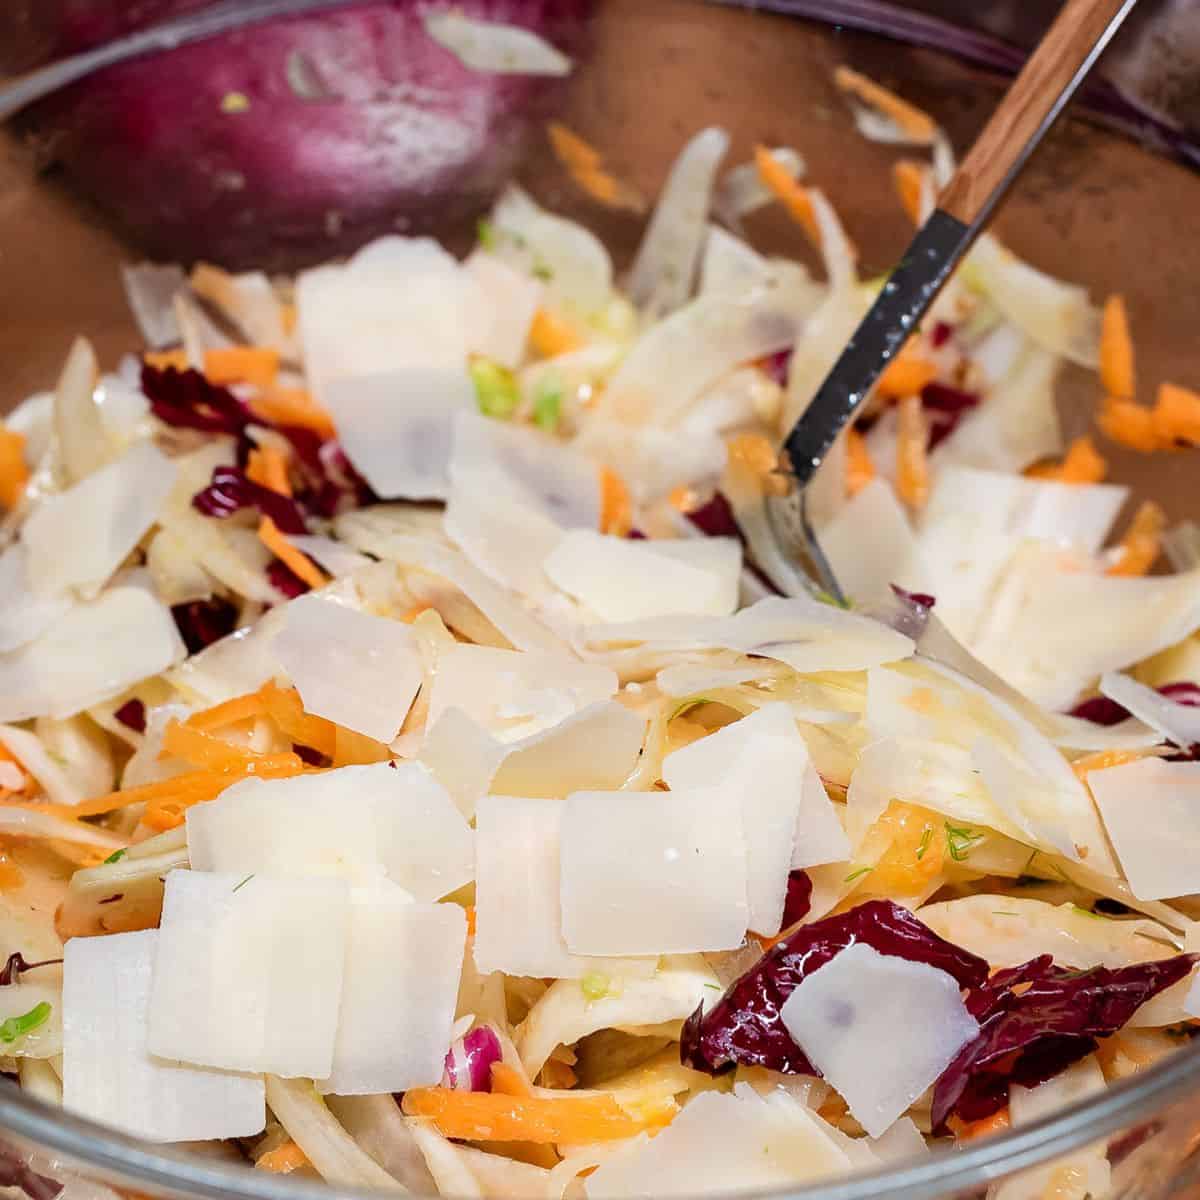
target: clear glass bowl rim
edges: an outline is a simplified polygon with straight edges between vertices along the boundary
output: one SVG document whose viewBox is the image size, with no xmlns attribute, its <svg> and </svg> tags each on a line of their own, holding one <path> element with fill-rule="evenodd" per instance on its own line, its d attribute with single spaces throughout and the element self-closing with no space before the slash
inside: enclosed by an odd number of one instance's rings
<svg viewBox="0 0 1200 1200">
<path fill-rule="evenodd" d="M 804 1200 L 917 1200 L 973 1192 L 1000 1178 L 1066 1154 L 1079 1147 L 1156 1117 L 1172 1104 L 1200 1093 L 1200 1045 L 1197 1041 L 1131 1078 L 1112 1084 L 1102 1095 L 1076 1104 L 1035 1123 L 985 1139 L 965 1150 L 941 1154 L 835 1182 L 769 1193 Z M 123 1186 L 214 1200 L 328 1200 L 334 1195 L 352 1200 L 373 1200 L 380 1192 L 288 1178 L 170 1150 L 134 1139 L 72 1115 L 9 1086 L 0 1088 L 0 1129 L 34 1144 L 42 1151 L 61 1154 L 85 1171 Z"/>
</svg>

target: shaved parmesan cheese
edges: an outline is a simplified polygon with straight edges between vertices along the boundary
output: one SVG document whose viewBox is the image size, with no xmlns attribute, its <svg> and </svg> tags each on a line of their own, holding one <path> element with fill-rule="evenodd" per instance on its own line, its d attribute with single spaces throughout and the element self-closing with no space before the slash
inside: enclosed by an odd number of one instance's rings
<svg viewBox="0 0 1200 1200">
<path fill-rule="evenodd" d="M 373 560 L 345 546 L 340 542 L 330 537 L 314 535 L 288 535 L 288 541 L 299 549 L 335 578 L 342 578 L 372 565 Z"/>
<path fill-rule="evenodd" d="M 189 808 L 186 819 L 190 860 L 194 869 L 231 874 L 253 873 L 271 877 L 331 876 L 366 883 L 380 871 L 418 900 L 435 900 L 459 888 L 473 877 L 473 835 L 448 794 L 421 765 L 381 763 L 277 780 L 246 779 L 229 788 L 213 802 Z"/>
<path fill-rule="evenodd" d="M 1200 762 L 1168 762 L 1153 757 L 1088 773 L 1088 783 L 1133 894 L 1140 900 L 1157 900 L 1200 892 Z"/>
<path fill-rule="evenodd" d="M 588 706 L 611 698 L 618 690 L 617 675 L 607 667 L 576 662 L 564 657 L 458 644 L 441 656 L 429 695 L 428 724 L 433 728 L 448 709 L 458 708 L 500 741 L 512 742 L 553 727 Z"/>
<path fill-rule="evenodd" d="M 326 405 L 329 385 L 334 379 L 381 375 L 410 368 L 463 368 L 467 351 L 464 330 L 478 300 L 473 281 L 452 257 L 433 240 L 387 236 L 368 245 L 344 265 L 327 265 L 301 273 L 296 282 L 298 325 L 308 379 L 318 399 Z"/>
<path fill-rule="evenodd" d="M 578 978 L 588 970 L 585 961 L 571 958 L 561 934 L 559 887 L 559 836 L 562 808 L 556 801 L 489 796 L 479 801 L 476 812 L 477 848 L 476 885 L 477 930 L 474 949 L 476 967 L 484 975 L 493 971 L 547 978 Z"/>
<path fill-rule="evenodd" d="M 351 898 L 344 979 L 332 1071 L 320 1084 L 321 1091 L 349 1095 L 373 1095 L 439 1084 L 450 1042 L 467 929 L 465 913 L 453 904 L 414 904 L 404 890 L 382 881 L 369 888 L 355 889 Z"/>
<path fill-rule="evenodd" d="M 141 587 L 112 587 L 92 602 L 80 604 L 66 612 L 39 639 L 8 653 L 0 654 L 0 721 L 18 721 L 37 716 L 68 717 L 124 692 L 143 679 L 159 675 L 187 653 L 169 611 Z"/>
<path fill-rule="evenodd" d="M 747 859 L 739 802 L 722 790 L 669 793 L 587 792 L 569 796 L 561 821 L 561 889 L 563 934 L 573 953 L 597 955 L 626 955 L 680 953 L 734 949 L 741 944 L 747 927 Z"/>
<path fill-rule="evenodd" d="M 682 663 L 664 668 L 658 672 L 656 679 L 657 686 L 664 695 L 675 697 L 698 697 L 709 691 L 736 686 L 743 683 L 763 681 L 772 677 L 773 669 L 770 665 L 759 662 L 750 661 L 736 665 L 727 666 Z"/>
<path fill-rule="evenodd" d="M 164 1142 L 211 1140 L 256 1135 L 265 1127 L 264 1084 L 260 1077 L 196 1068 L 152 1057 L 146 1044 L 153 960 L 161 935 L 155 930 L 70 940 L 65 949 L 63 989 L 63 1104 L 68 1110 L 137 1137 Z"/>
<path fill-rule="evenodd" d="M 513 744 L 489 784 L 497 794 L 557 799 L 580 790 L 616 790 L 623 785 L 635 769 L 646 737 L 647 719 L 616 701 L 601 701 L 581 710 L 552 728 Z"/>
<path fill-rule="evenodd" d="M 483 301 L 478 317 L 479 325 L 470 341 L 469 349 L 510 369 L 518 368 L 525 356 L 530 328 L 544 293 L 543 283 L 514 268 L 492 253 L 476 249 L 463 264 L 473 277 L 480 290 Z"/>
<path fill-rule="evenodd" d="M 627 280 L 628 294 L 649 324 L 677 310 L 690 297 L 696 277 L 716 175 L 731 141 L 725 129 L 713 126 L 692 136 L 671 167 Z"/>
<path fill-rule="evenodd" d="M 28 565 L 29 553 L 24 544 L 16 541 L 0 554 L 0 595 L 5 598 L 0 610 L 0 655 L 18 649 L 39 637 L 64 615 L 70 606 L 69 598 L 61 595 L 47 595 L 34 590 L 30 580 Z"/>
<path fill-rule="evenodd" d="M 785 703 L 771 704 L 669 755 L 662 762 L 662 778 L 673 791 L 718 787 L 740 804 L 746 849 L 748 924 L 753 931 L 770 936 L 779 931 L 794 846 L 798 838 L 797 819 L 809 761 L 808 750 Z"/>
<path fill-rule="evenodd" d="M 469 820 L 474 817 L 477 803 L 489 790 L 493 778 L 508 750 L 460 708 L 447 708 L 436 722 L 429 722 L 418 759 L 447 791 L 464 817 Z"/>
<path fill-rule="evenodd" d="M 849 1173 L 853 1168 L 852 1160 L 823 1121 L 800 1102 L 779 1089 L 762 1097 L 747 1084 L 738 1084 L 732 1093 L 709 1091 L 693 1097 L 671 1124 L 652 1139 L 643 1134 L 604 1160 L 585 1183 L 588 1200 L 644 1197 L 648 1195 L 689 1197 L 704 1194 L 738 1194 L 777 1191 L 802 1183 Z"/>
<path fill-rule="evenodd" d="M 298 689 L 307 711 L 387 744 L 398 734 L 424 676 L 421 658 L 409 627 L 401 622 L 366 614 L 311 594 L 289 603 L 284 627 L 273 640 L 272 651 L 280 667 Z"/>
<path fill-rule="evenodd" d="M 43 499 L 32 511 L 21 529 L 21 539 L 27 550 L 27 570 L 34 589 L 43 595 L 53 595 L 75 586 L 89 593 L 104 584 L 153 524 L 175 482 L 177 467 L 150 442 L 139 442 L 116 461 L 88 476 L 69 490 Z"/>
<path fill-rule="evenodd" d="M 881 954 L 860 942 L 843 949 L 825 965 L 800 982 L 780 1009 L 780 1016 L 790 1035 L 826 1079 L 845 1099 L 853 1115 L 872 1138 L 881 1136 L 936 1079 L 979 1028 L 963 1003 L 956 979 L 931 966 Z"/>
<path fill-rule="evenodd" d="M 561 76 L 569 74 L 573 65 L 572 60 L 534 32 L 521 26 L 479 20 L 452 9 L 428 12 L 423 15 L 424 28 L 430 37 L 448 50 L 465 65 L 473 70 L 490 73 Z"/>
<path fill-rule="evenodd" d="M 336 422 L 339 439 L 349 458 L 377 495 L 385 499 L 402 498 L 412 500 L 445 499 L 448 489 L 448 471 L 455 413 L 473 411 L 476 392 L 463 362 L 456 365 L 408 366 L 385 372 L 342 377 L 327 382 L 322 399 Z"/>
<path fill-rule="evenodd" d="M 310 1079 L 327 1078 L 332 1068 L 346 948 L 350 888 L 344 882 L 322 879 L 287 880 L 175 870 L 167 876 L 149 1011 L 149 1051 L 156 1056 L 200 1065 Z"/>
<path fill-rule="evenodd" d="M 928 1157 L 931 1152 L 924 1136 L 910 1117 L 905 1116 L 897 1120 L 881 1137 L 871 1140 L 870 1149 L 881 1163 L 906 1163 L 916 1159 Z"/>
<path fill-rule="evenodd" d="M 618 1028 L 626 1030 L 658 1026 L 668 1022 L 685 1020 L 702 1006 L 709 1007 L 721 991 L 716 976 L 700 955 L 665 959 L 651 978 L 635 979 L 607 976 L 608 991 L 599 996 L 587 993 L 577 980 L 563 979 L 552 985 L 532 1008 L 514 1036 L 523 1065 L 530 1078 L 535 1078 L 558 1045 L 572 1046 L 586 1036 L 603 1029 Z"/>
<path fill-rule="evenodd" d="M 791 860 L 792 870 L 845 861 L 850 857 L 851 845 L 837 810 L 832 802 L 811 758 L 806 767 L 801 788 L 795 843 Z"/>
<path fill-rule="evenodd" d="M 846 503 L 820 531 L 819 542 L 845 593 L 857 601 L 867 603 L 886 597 L 892 584 L 912 589 L 918 588 L 928 577 L 921 565 L 917 544 L 908 519 L 892 488 L 883 479 L 874 479 Z"/>
<path fill-rule="evenodd" d="M 1110 672 L 1101 677 L 1100 692 L 1125 708 L 1135 717 L 1139 718 L 1168 740 L 1185 749 L 1200 741 L 1200 708 L 1181 704 L 1125 675 Z"/>
<path fill-rule="evenodd" d="M 1169 956 L 1176 951 L 1174 938 L 1166 928 L 1148 919 L 1110 920 L 1069 903 L 1057 905 L 1017 896 L 982 893 L 927 905 L 916 911 L 919 919 L 941 937 L 985 959 L 994 967 L 1014 967 L 1048 953 L 1058 965 L 1082 971 L 1100 966 L 1115 968 Z"/>
<path fill-rule="evenodd" d="M 736 609 L 742 560 L 740 542 L 731 538 L 668 541 L 632 540 L 578 529 L 567 534 L 545 561 L 544 569 L 551 580 L 605 621 L 630 621 L 677 613 L 727 615 Z"/>
</svg>

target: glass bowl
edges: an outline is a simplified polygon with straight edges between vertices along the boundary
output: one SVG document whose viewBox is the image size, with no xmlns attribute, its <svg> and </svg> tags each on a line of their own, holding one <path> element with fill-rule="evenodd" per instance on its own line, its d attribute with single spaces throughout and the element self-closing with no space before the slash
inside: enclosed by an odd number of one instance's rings
<svg viewBox="0 0 1200 1200">
<path fill-rule="evenodd" d="M 729 162 L 745 161 L 756 142 L 796 146 L 807 159 L 809 177 L 831 198 L 860 249 L 863 274 L 869 278 L 893 266 L 912 232 L 892 192 L 889 168 L 902 151 L 860 139 L 830 77 L 844 62 L 885 83 L 937 116 L 961 153 L 996 103 L 1004 80 L 939 53 L 764 9 L 814 10 L 820 5 L 776 0 L 741 6 L 686 0 L 599 0 L 587 55 L 570 80 L 560 118 L 600 149 L 613 173 L 653 197 L 683 141 L 704 125 L 721 124 L 733 135 Z M 1095 297 L 1123 292 L 1132 315 L 1143 383 L 1196 379 L 1195 335 L 1200 326 L 1200 238 L 1192 234 L 1200 207 L 1200 177 L 1128 137 L 1070 117 L 1053 132 L 997 218 L 999 233 L 1015 252 L 1052 274 L 1086 285 Z M 15 136 L 0 138 L 0 412 L 53 382 L 73 337 L 85 332 L 108 365 L 140 343 L 122 293 L 118 266 L 141 257 L 55 176 L 38 174 L 34 156 Z M 1115 1195 L 1157 1198 L 1194 1188 L 1200 1172 L 1200 1045 L 1194 1044 L 1087 1101 L 1028 1127 L 971 1143 L 962 1149 L 794 1193 L 823 1200 L 979 1196 L 998 1181 L 1094 1141 L 1108 1140 Z M 261 1198 L 329 1196 L 329 1188 L 132 1140 L 50 1108 L 5 1083 L 0 1085 L 0 1131 L 46 1175 L 70 1174 L 67 1198 L 111 1196 L 104 1185 L 143 1195 Z M 588 223 L 610 245 L 618 264 L 629 264 L 643 219 L 600 207 L 574 188 L 541 138 L 534 138 L 518 175 L 545 205 Z M 1144 457 L 1106 445 L 1114 479 L 1163 505 L 1173 519 L 1200 513 L 1195 482 L 1200 453 Z M 753 240 L 763 250 L 809 259 L 809 249 L 785 217 L 771 211 L 754 217 Z M 1086 429 L 1094 399 L 1089 378 L 1067 371 L 1060 391 L 1067 437 Z M 1081 1189 L 1067 1172 L 1045 1184 L 1047 1200 L 1085 1200 Z M 942 13 L 959 6 L 929 2 L 913 7 Z M 1026 16 L 1025 5 L 995 5 Z"/>
</svg>

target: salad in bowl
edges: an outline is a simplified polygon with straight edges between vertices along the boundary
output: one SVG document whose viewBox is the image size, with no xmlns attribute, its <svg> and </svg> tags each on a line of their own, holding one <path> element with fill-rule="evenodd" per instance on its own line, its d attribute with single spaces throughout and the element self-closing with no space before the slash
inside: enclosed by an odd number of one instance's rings
<svg viewBox="0 0 1200 1200">
<path fill-rule="evenodd" d="M 457 1196 L 615 1197 L 789 1189 L 936 1153 L 1087 1097 L 1155 1062 L 1200 1030 L 1200 760 L 1200 537 L 1105 479 L 1107 445 L 1165 454 L 1200 440 L 1200 393 L 1136 376 L 1131 322 L 1120 296 L 1095 298 L 982 238 L 818 473 L 811 496 L 819 538 L 849 601 L 823 596 L 773 542 L 764 505 L 790 486 L 776 450 L 884 280 L 860 278 L 854 244 L 796 148 L 763 146 L 741 163 L 716 126 L 688 139 L 653 205 L 633 268 L 620 278 L 601 239 L 510 187 L 462 260 L 432 240 L 393 235 L 294 277 L 142 264 L 125 277 L 146 345 L 106 364 L 80 336 L 52 390 L 28 398 L 0 427 L 0 922 L 0 1058 L 22 1090 L 119 1131 L 334 1185 Z M 913 147 L 894 172 L 898 203 L 919 223 L 954 164 L 947 141 L 929 116 L 847 69 L 836 78 L 864 135 Z M 1125 1149 L 1100 1141 L 1000 1185 L 1006 1197 L 1105 1195 Z M 546 132 L 574 184 L 603 204 L 640 210 L 647 202 L 569 127 Z M 790 214 L 821 258 L 822 276 L 754 249 L 745 218 L 770 204 Z M 1094 378 L 1094 429 L 1064 440 L 1055 405 L 1056 379 L 1069 363 Z M 14 1178 L 36 1200 L 62 1188 L 33 1164 Z"/>
</svg>

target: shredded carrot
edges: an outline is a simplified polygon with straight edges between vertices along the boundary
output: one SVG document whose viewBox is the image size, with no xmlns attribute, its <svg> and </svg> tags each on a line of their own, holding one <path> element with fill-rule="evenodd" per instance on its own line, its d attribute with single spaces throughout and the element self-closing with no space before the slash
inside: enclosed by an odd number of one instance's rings
<svg viewBox="0 0 1200 1200">
<path fill-rule="evenodd" d="M 1097 419 L 1097 423 L 1102 432 L 1115 443 L 1146 453 L 1153 452 L 1163 447 L 1156 431 L 1154 417 L 1152 411 L 1130 400 L 1108 397 Z"/>
<path fill-rule="evenodd" d="M 329 413 L 316 402 L 309 392 L 303 389 L 272 389 L 254 398 L 250 403 L 251 410 L 262 419 L 279 425 L 303 427 L 310 430 L 326 441 L 336 435 L 334 423 Z"/>
<path fill-rule="evenodd" d="M 261 1155 L 255 1163 L 256 1168 L 277 1174 L 287 1174 L 311 1164 L 307 1156 L 294 1141 L 288 1141 L 276 1148 Z"/>
<path fill-rule="evenodd" d="M 265 712 L 281 731 L 292 743 L 310 748 L 328 758 L 333 758 L 336 752 L 338 727 L 332 722 L 305 712 L 297 690 L 280 688 L 272 681 L 268 681 L 256 695 Z"/>
<path fill-rule="evenodd" d="M 277 349 L 265 347 L 238 346 L 207 350 L 204 357 L 204 373 L 211 383 L 221 385 L 244 382 L 266 390 L 273 385 L 278 374 L 280 358 Z"/>
<path fill-rule="evenodd" d="M 333 766 L 364 765 L 390 761 L 392 756 L 388 746 L 367 736 L 339 725 L 335 725 L 335 748 L 332 756 Z"/>
<path fill-rule="evenodd" d="M 293 303 L 283 303 L 280 309 L 280 316 L 283 329 L 286 336 L 290 337 L 296 330 L 298 322 L 298 311 L 297 306 Z"/>
<path fill-rule="evenodd" d="M 246 474 L 252 481 L 289 498 L 292 494 L 292 489 L 288 474 L 287 458 L 281 450 L 272 446 L 265 446 L 251 450 L 248 457 Z"/>
<path fill-rule="evenodd" d="M 600 472 L 601 482 L 601 510 L 600 529 L 602 533 L 623 537 L 628 535 L 632 527 L 632 504 L 629 492 L 622 478 L 614 471 L 607 467 L 603 467 Z"/>
<path fill-rule="evenodd" d="M 580 349 L 586 344 L 584 339 L 577 331 L 571 322 L 546 308 L 539 308 L 535 314 L 529 333 L 529 340 L 532 347 L 539 356 L 546 358 L 554 357 Z"/>
<path fill-rule="evenodd" d="M 1071 765 L 1075 774 L 1080 781 L 1086 781 L 1086 777 L 1093 771 L 1106 769 L 1135 761 L 1144 756 L 1141 752 L 1121 750 L 1108 750 L 1087 755 L 1075 760 Z"/>
<path fill-rule="evenodd" d="M 403 1111 L 409 1116 L 430 1118 L 445 1137 L 470 1141 L 490 1140 L 530 1142 L 540 1144 L 574 1144 L 622 1139 L 667 1125 L 678 1110 L 673 1101 L 660 1105 L 643 1117 L 630 1116 L 609 1094 L 564 1093 L 562 1098 L 541 1096 L 517 1097 L 497 1093 L 469 1092 L 443 1088 L 410 1089 L 403 1097 Z"/>
<path fill-rule="evenodd" d="M 264 516 L 259 525 L 258 536 L 265 546 L 299 578 L 315 590 L 324 587 L 328 580 L 324 573 L 301 551 L 290 543 L 269 516 Z"/>
<path fill-rule="evenodd" d="M 914 225 L 921 225 L 924 187 L 927 167 L 923 164 L 911 159 L 901 159 L 893 165 L 893 183 L 905 212 Z"/>
<path fill-rule="evenodd" d="M 160 758 L 177 757 L 200 769 L 218 771 L 241 770 L 262 759 L 266 756 L 232 744 L 214 735 L 173 720 L 165 730 Z"/>
<path fill-rule="evenodd" d="M 847 494 L 852 497 L 857 494 L 876 477 L 876 470 L 863 435 L 857 429 L 850 429 L 847 434 L 846 479 Z"/>
<path fill-rule="evenodd" d="M 225 774 L 209 773 L 209 786 L 180 794 L 164 794 L 148 801 L 142 820 L 148 827 L 160 831 L 176 828 L 184 821 L 187 810 L 197 804 L 214 799 L 235 782 L 247 778 L 288 778 L 304 773 L 305 767 L 297 755 L 289 753 L 264 757 L 251 765 L 253 769 Z"/>
<path fill-rule="evenodd" d="M 1161 539 L 1166 526 L 1166 516 L 1162 509 L 1152 501 L 1145 501 L 1140 505 L 1119 545 L 1116 561 L 1107 571 L 1107 575 L 1124 576 L 1141 576 L 1147 574 L 1153 566 L 1161 551 Z"/>
<path fill-rule="evenodd" d="M 1157 437 L 1164 447 L 1180 442 L 1200 443 L 1200 393 L 1168 382 L 1160 384 L 1152 414 L 1152 423 Z"/>
<path fill-rule="evenodd" d="M 158 370 L 174 369 L 180 371 L 190 370 L 191 364 L 186 351 L 180 348 L 170 350 L 154 352 L 146 352 L 143 356 L 143 360 L 149 366 Z"/>
<path fill-rule="evenodd" d="M 491 1069 L 491 1077 L 492 1091 L 499 1094 L 520 1098 L 532 1098 L 535 1094 L 533 1088 L 521 1072 L 510 1065 L 500 1062 L 495 1062 Z"/>
<path fill-rule="evenodd" d="M 20 503 L 29 479 L 29 471 L 24 458 L 25 436 L 10 430 L 0 423 L 0 507 L 11 511 Z"/>
<path fill-rule="evenodd" d="M 1009 1128 L 1011 1123 L 1009 1109 L 1005 1107 L 992 1115 L 975 1121 L 964 1121 L 957 1117 L 950 1118 L 948 1124 L 958 1140 L 965 1141 L 1001 1132 Z"/>
<path fill-rule="evenodd" d="M 924 388 L 936 378 L 938 369 L 936 365 L 921 357 L 910 341 L 891 360 L 881 375 L 876 385 L 877 393 L 887 399 L 901 399 L 905 397 L 919 395 Z"/>
<path fill-rule="evenodd" d="M 898 407 L 897 474 L 897 489 L 901 497 L 910 508 L 917 509 L 923 507 L 928 498 L 930 485 L 927 456 L 928 432 L 925 415 L 919 396 L 911 395 L 900 401 Z"/>
<path fill-rule="evenodd" d="M 726 442 L 730 460 L 741 464 L 757 476 L 765 492 L 776 495 L 785 495 L 790 487 L 789 478 L 780 469 L 779 455 L 771 441 L 764 435 L 757 433 L 744 433 L 733 436 Z"/>
<path fill-rule="evenodd" d="M 804 230 L 814 245 L 819 248 L 822 240 L 812 201 L 806 188 L 796 180 L 765 146 L 759 144 L 755 149 L 755 162 L 759 177 L 764 186 L 782 203 L 789 214 Z"/>
<path fill-rule="evenodd" d="M 467 922 L 467 930 L 468 936 L 474 936 L 476 932 L 477 920 L 477 911 L 475 905 L 465 907 L 465 911 Z"/>
<path fill-rule="evenodd" d="M 1061 463 L 1035 466 L 1028 469 L 1025 473 L 1028 477 L 1049 481 L 1073 484 L 1092 484 L 1100 482 L 1107 476 L 1108 463 L 1096 449 L 1090 436 L 1084 434 L 1073 441 Z"/>
<path fill-rule="evenodd" d="M 257 692 L 233 698 L 209 708 L 195 713 L 188 717 L 186 723 L 189 727 L 206 732 L 211 732 L 262 715 L 266 710 L 264 703 L 262 690 Z"/>
<path fill-rule="evenodd" d="M 670 505 L 678 511 L 685 514 L 695 510 L 698 506 L 698 498 L 695 492 L 685 484 L 680 484 L 671 491 L 668 498 Z"/>
<path fill-rule="evenodd" d="M 556 120 L 547 126 L 547 133 L 555 155 L 576 184 L 595 200 L 610 207 L 623 208 L 637 212 L 645 211 L 645 200 L 633 187 L 620 181 L 604 166 L 602 157 L 598 150 L 583 138 Z"/>
<path fill-rule="evenodd" d="M 933 141 L 937 128 L 936 124 L 928 114 L 860 73 L 841 65 L 834 71 L 834 81 L 839 90 L 854 96 L 866 104 L 889 118 L 912 140 L 926 144 Z"/>
<path fill-rule="evenodd" d="M 564 165 L 570 167 L 599 167 L 602 162 L 602 156 L 589 142 L 559 122 L 553 121 L 547 125 L 547 133 L 555 154 Z"/>
<path fill-rule="evenodd" d="M 1132 400 L 1135 395 L 1135 357 L 1124 300 L 1121 295 L 1112 295 L 1107 299 L 1103 312 L 1099 358 L 1099 375 L 1106 394 L 1121 400 Z"/>
</svg>

